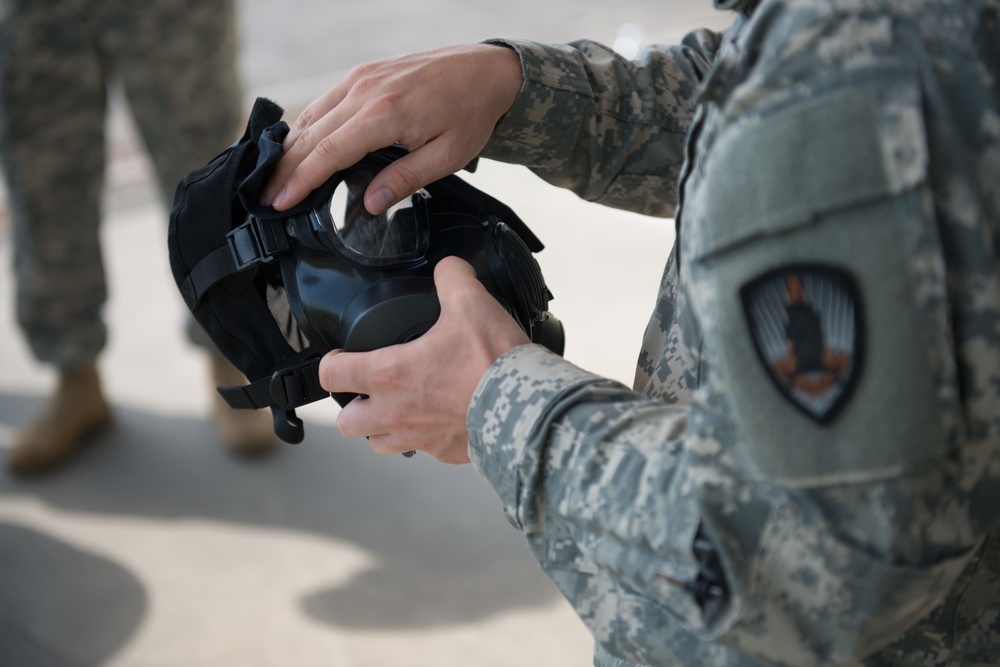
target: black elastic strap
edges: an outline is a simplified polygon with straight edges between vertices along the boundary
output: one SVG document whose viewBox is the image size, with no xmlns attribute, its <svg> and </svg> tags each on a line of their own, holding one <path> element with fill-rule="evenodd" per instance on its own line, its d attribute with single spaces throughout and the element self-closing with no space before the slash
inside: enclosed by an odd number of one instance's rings
<svg viewBox="0 0 1000 667">
<path fill-rule="evenodd" d="M 237 409 L 260 409 L 271 406 L 270 391 L 271 378 L 267 377 L 244 386 L 236 386 L 218 387 L 217 390 L 230 407 Z"/>
<path fill-rule="evenodd" d="M 266 407 L 276 407 L 288 410 L 330 397 L 330 393 L 320 386 L 318 377 L 319 357 L 313 357 L 293 366 L 275 372 L 272 376 L 261 378 L 245 386 L 219 387 L 218 391 L 230 406 L 236 409 L 260 409 Z"/>
<path fill-rule="evenodd" d="M 180 291 L 187 305 L 192 311 L 196 309 L 207 290 L 219 281 L 238 271 L 228 245 L 211 252 L 194 266 L 180 287 Z"/>
<path fill-rule="evenodd" d="M 208 289 L 220 281 L 232 275 L 255 265 L 274 261 L 276 255 L 285 251 L 289 248 L 287 236 L 282 225 L 275 223 L 264 223 L 258 218 L 251 216 L 246 222 L 230 231 L 226 237 L 226 244 L 207 255 L 194 266 L 180 288 L 182 295 L 190 309 L 194 310 Z"/>
</svg>

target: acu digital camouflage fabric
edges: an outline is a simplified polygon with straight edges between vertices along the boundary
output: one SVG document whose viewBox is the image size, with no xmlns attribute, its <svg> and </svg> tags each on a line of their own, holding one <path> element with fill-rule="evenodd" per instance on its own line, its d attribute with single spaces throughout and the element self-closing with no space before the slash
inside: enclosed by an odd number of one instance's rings
<svg viewBox="0 0 1000 667">
<path fill-rule="evenodd" d="M 724 3 L 740 11 L 725 36 L 695 31 L 676 47 L 651 49 L 631 64 L 591 41 L 562 46 L 506 41 L 521 57 L 526 84 L 483 155 L 527 165 L 544 178 L 592 200 L 656 215 L 676 215 L 678 235 L 642 349 L 634 389 L 594 376 L 536 346 L 517 347 L 497 361 L 480 383 L 468 415 L 471 457 L 502 498 L 508 517 L 597 638 L 597 665 L 862 665 L 986 667 L 1000 660 L 1000 336 L 1000 2 L 993 0 L 768 0 Z M 825 424 L 810 418 L 780 391 L 756 349 L 739 290 L 776 268 L 828 267 L 855 283 L 860 326 L 857 384 L 839 412 Z"/>
<path fill-rule="evenodd" d="M 232 0 L 0 0 L 0 144 L 13 218 L 18 320 L 36 357 L 65 369 L 91 362 L 105 344 L 107 334 L 101 312 L 107 293 L 99 237 L 100 203 L 105 164 L 105 124 L 108 84 L 119 80 L 152 159 L 162 193 L 169 201 L 181 176 L 210 158 L 221 141 L 238 136 L 242 120 L 242 95 L 236 72 L 236 29 Z"/>
</svg>

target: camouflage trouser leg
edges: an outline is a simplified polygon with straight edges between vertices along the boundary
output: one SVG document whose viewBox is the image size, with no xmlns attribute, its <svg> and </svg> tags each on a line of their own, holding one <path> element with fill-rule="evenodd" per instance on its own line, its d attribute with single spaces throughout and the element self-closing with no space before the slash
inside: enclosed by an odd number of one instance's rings
<svg viewBox="0 0 1000 667">
<path fill-rule="evenodd" d="M 120 80 L 156 171 L 164 199 L 169 203 L 179 177 L 207 161 L 237 136 L 242 117 L 242 97 L 236 69 L 236 38 L 234 8 L 231 0 L 150 0 L 146 2 L 79 0 L 20 0 L 0 5 L 0 62 L 2 107 L 0 111 L 0 134 L 15 224 L 15 268 L 18 284 L 18 319 L 37 358 L 66 368 L 93 359 L 105 344 L 106 332 L 101 316 L 106 290 L 98 233 L 100 196 L 104 166 L 104 127 L 108 81 Z"/>
<path fill-rule="evenodd" d="M 154 164 L 166 203 L 172 202 L 176 185 L 183 175 L 209 161 L 241 135 L 244 116 L 241 88 L 236 67 L 237 41 L 233 0 L 149 0 L 139 3 L 128 0 L 98 3 L 113 6 L 111 10 L 103 9 L 107 49 L 113 54 L 115 71 L 122 83 L 135 119 Z"/>
<path fill-rule="evenodd" d="M 107 294 L 98 232 L 100 196 L 104 169 L 104 120 L 106 104 L 105 64 L 91 45 L 79 2 L 39 2 L 37 11 L 27 2 L 10 6 L 0 33 L 0 91 L 0 138 L 14 228 L 14 265 L 17 283 L 17 317 L 38 360 L 68 367 L 94 359 L 106 341 L 106 329 L 100 313 Z"/>
<path fill-rule="evenodd" d="M 164 199 L 169 207 L 177 184 L 183 175 L 207 162 L 240 136 L 245 115 L 243 107 L 241 85 L 237 72 L 237 36 L 233 0 L 157 0 L 142 3 L 120 0 L 106 14 L 109 47 L 115 55 L 115 65 L 136 122 L 153 162 Z M 201 347 L 214 351 L 215 347 L 193 317 L 188 317 L 188 337 Z"/>
</svg>

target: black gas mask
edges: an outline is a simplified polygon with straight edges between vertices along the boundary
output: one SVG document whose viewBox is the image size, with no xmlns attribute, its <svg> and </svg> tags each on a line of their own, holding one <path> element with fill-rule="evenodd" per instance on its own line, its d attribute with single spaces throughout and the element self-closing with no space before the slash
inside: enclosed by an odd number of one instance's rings
<svg viewBox="0 0 1000 667">
<path fill-rule="evenodd" d="M 319 387 L 318 368 L 321 357 L 330 350 L 367 351 L 412 340 L 427 331 L 438 319 L 440 308 L 433 282 L 433 268 L 440 259 L 453 254 L 469 262 L 488 291 L 502 304 L 532 340 L 562 355 L 564 338 L 562 324 L 547 311 L 550 295 L 533 254 L 544 246 L 510 208 L 453 175 L 435 182 L 411 197 L 408 203 L 376 216 L 366 212 L 362 196 L 375 174 L 406 152 L 395 146 L 371 153 L 355 165 L 336 174 L 292 210 L 280 212 L 257 202 L 283 152 L 281 143 L 288 131 L 279 106 L 258 98 L 243 137 L 207 165 L 185 176 L 178 186 L 170 218 L 169 243 L 171 270 L 186 304 L 222 354 L 248 377 L 248 386 L 218 388 L 232 408 L 272 408 L 275 433 L 286 442 L 301 442 L 304 428 L 294 409 L 332 395 Z M 332 396 L 343 406 L 355 395 L 337 394 Z"/>
</svg>

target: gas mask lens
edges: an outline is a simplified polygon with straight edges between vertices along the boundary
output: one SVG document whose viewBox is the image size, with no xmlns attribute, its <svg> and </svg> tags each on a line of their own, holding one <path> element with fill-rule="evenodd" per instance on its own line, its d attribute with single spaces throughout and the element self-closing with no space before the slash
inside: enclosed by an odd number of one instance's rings
<svg viewBox="0 0 1000 667">
<path fill-rule="evenodd" d="M 382 266 L 403 263 L 421 258 L 426 254 L 428 242 L 428 219 L 425 203 L 426 193 L 418 192 L 407 201 L 399 203 L 382 214 L 372 215 L 364 206 L 364 193 L 378 171 L 374 166 L 362 164 L 346 171 L 334 190 L 328 206 L 313 210 L 311 214 L 313 229 L 322 233 L 352 261 L 371 266 Z"/>
</svg>

